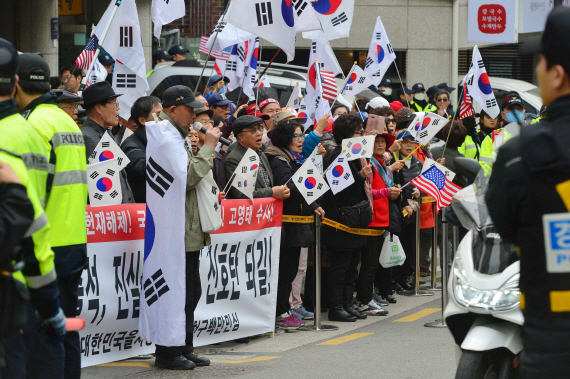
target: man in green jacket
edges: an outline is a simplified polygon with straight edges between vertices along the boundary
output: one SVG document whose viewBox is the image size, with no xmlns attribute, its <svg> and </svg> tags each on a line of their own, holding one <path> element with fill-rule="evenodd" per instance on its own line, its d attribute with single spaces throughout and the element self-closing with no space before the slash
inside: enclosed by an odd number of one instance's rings
<svg viewBox="0 0 570 379">
<path fill-rule="evenodd" d="M 214 128 L 210 124 L 205 135 L 204 144 L 195 156 L 191 152 L 188 141 L 189 130 L 193 125 L 195 117 L 194 108 L 200 108 L 205 105 L 195 99 L 194 93 L 187 87 L 182 85 L 178 85 L 168 88 L 163 94 L 163 110 L 158 117 L 158 121 L 168 120 L 170 124 L 179 134 L 184 143 L 187 154 L 187 174 L 185 208 L 186 291 L 186 323 L 187 327 L 186 346 L 178 347 L 171 347 L 156 345 L 156 357 L 155 366 L 163 368 L 181 370 L 188 370 L 193 369 L 197 366 L 206 366 L 210 364 L 209 359 L 197 356 L 193 351 L 193 334 L 194 312 L 201 296 L 201 287 L 199 267 L 200 250 L 211 243 L 209 234 L 202 231 L 199 214 L 196 187 L 212 168 L 215 154 L 214 150 L 222 133 L 218 128 Z"/>
</svg>

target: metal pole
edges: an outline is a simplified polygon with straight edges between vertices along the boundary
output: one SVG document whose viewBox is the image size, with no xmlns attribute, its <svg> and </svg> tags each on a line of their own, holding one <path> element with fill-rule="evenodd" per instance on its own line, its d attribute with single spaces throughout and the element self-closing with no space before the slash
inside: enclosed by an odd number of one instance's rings
<svg viewBox="0 0 570 379">
<path fill-rule="evenodd" d="M 437 266 L 438 256 L 437 252 L 438 242 L 438 215 L 436 210 L 436 206 L 434 204 L 433 208 L 434 226 L 432 233 L 432 243 L 431 266 L 431 285 L 421 288 L 424 289 L 435 290 L 439 291 L 443 288 L 437 286 Z"/>
<path fill-rule="evenodd" d="M 450 78 L 451 82 L 451 86 L 455 86 L 458 82 L 457 78 L 458 72 L 458 57 L 459 35 L 459 0 L 453 0 L 452 11 L 452 32 L 451 65 L 451 73 Z M 451 104 L 456 104 L 458 99 L 458 91 L 453 91 L 451 95 Z M 460 110 L 456 107 L 455 111 Z"/>
<path fill-rule="evenodd" d="M 95 63 L 95 60 L 97 60 L 102 44 L 105 39 L 111 24 L 118 9 L 121 4 L 122 0 L 116 0 L 115 6 L 113 10 L 105 27 L 98 42 L 98 46 L 91 62 L 88 70 L 85 77 L 82 80 L 78 92 L 78 96 L 82 97 L 82 93 L 86 85 Z"/>
<path fill-rule="evenodd" d="M 420 287 L 420 211 L 419 208 L 416 212 L 415 229 L 416 227 L 416 240 L 415 246 L 416 252 L 415 283 L 414 290 L 403 291 L 402 294 L 408 296 L 434 296 L 433 292 L 426 291 L 420 290 L 419 285 Z M 419 205 L 421 205 L 421 197 L 418 200 Z"/>
<path fill-rule="evenodd" d="M 459 229 L 458 227 L 454 225 L 452 229 L 452 235 L 453 253 L 453 257 L 454 257 L 457 251 L 459 240 Z"/>
<path fill-rule="evenodd" d="M 319 215 L 315 215 L 315 258 L 314 262 L 315 272 L 315 306 L 314 325 L 306 325 L 300 328 L 300 330 L 311 331 L 333 331 L 340 329 L 336 326 L 330 325 L 320 325 L 321 313 L 321 231 L 322 221 Z"/>
<path fill-rule="evenodd" d="M 444 312 L 448 299 L 447 287 L 448 275 L 448 267 L 447 263 L 448 257 L 447 241 L 448 235 L 448 227 L 447 222 L 445 218 L 445 208 L 442 208 L 442 235 L 441 258 L 443 262 L 442 267 L 442 318 L 432 322 L 424 324 L 425 327 L 443 328 L 447 327 L 443 316 Z"/>
</svg>

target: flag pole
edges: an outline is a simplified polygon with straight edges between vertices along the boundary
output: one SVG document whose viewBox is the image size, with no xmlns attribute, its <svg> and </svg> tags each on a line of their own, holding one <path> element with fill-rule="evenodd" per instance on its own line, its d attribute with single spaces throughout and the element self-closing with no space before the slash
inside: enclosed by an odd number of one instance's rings
<svg viewBox="0 0 570 379">
<path fill-rule="evenodd" d="M 358 63 L 355 61 L 348 74 L 345 78 L 344 84 L 343 85 L 341 89 L 335 98 L 335 100 L 331 106 L 331 111 L 335 104 L 338 99 L 338 98 L 343 92 L 352 73 L 354 69 L 354 66 Z"/>
<path fill-rule="evenodd" d="M 323 96 L 323 90 L 320 73 L 320 69 L 317 58 L 315 60 L 316 80 L 319 84 L 320 96 L 321 100 L 320 105 L 323 112 L 324 112 L 323 103 L 325 101 L 326 101 Z"/>
<path fill-rule="evenodd" d="M 116 0 L 115 5 L 107 23 L 104 29 L 98 42 L 98 46 L 92 59 L 88 70 L 86 76 L 82 80 L 78 92 L 78 96 L 82 97 L 82 93 L 86 85 L 95 63 L 95 61 L 98 57 L 102 44 L 105 39 L 113 19 L 118 9 L 122 2 L 122 0 Z"/>
<path fill-rule="evenodd" d="M 259 39 L 259 47 L 258 62 L 256 68 L 256 75 L 259 68 L 261 60 L 262 48 L 262 39 L 258 37 Z M 259 85 L 257 86 L 256 95 L 256 104 L 254 114 L 255 117 L 257 117 L 257 110 L 259 95 Z M 255 81 L 254 85 L 255 87 L 255 83 L 261 79 L 261 76 L 258 76 L 257 80 Z"/>
<path fill-rule="evenodd" d="M 463 90 L 464 88 L 462 85 L 461 91 L 462 91 L 458 98 L 458 101 L 456 105 L 456 110 L 451 121 L 451 125 L 446 140 L 442 154 L 442 158 L 443 158 L 445 153 L 448 141 L 453 127 L 453 123 L 457 114 L 460 110 L 458 109 L 459 105 L 459 103 L 461 100 L 463 94 Z"/>
<path fill-rule="evenodd" d="M 401 84 L 404 96 L 406 98 L 406 102 L 409 108 L 411 109 L 411 108 L 406 96 L 403 82 L 400 75 L 399 71 L 397 67 L 396 60 L 394 60 L 394 65 L 396 69 L 397 73 L 398 76 Z"/>
<path fill-rule="evenodd" d="M 215 36 L 210 48 L 208 54 L 204 63 L 204 65 L 196 85 L 194 93 L 195 92 L 196 92 L 199 86 L 208 61 L 211 55 L 211 54 L 219 33 L 222 28 L 219 27 L 220 26 L 225 22 L 228 23 L 222 19 L 222 20 L 217 28 Z M 231 2 L 231 0 L 229 0 L 225 10 L 224 13 L 228 12 L 229 7 Z"/>
</svg>

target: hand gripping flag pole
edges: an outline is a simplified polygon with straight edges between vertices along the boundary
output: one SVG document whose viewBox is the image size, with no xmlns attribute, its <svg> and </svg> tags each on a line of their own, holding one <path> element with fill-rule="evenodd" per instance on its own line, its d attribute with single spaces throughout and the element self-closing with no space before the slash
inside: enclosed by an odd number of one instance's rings
<svg viewBox="0 0 570 379">
<path fill-rule="evenodd" d="M 82 80 L 78 92 L 78 96 L 82 97 L 82 93 L 88 81 L 94 66 L 95 62 L 97 59 L 102 46 L 114 17 L 118 9 L 122 2 L 122 0 L 116 0 L 115 5 L 107 23 L 104 29 L 98 42 L 98 46 L 92 59 L 87 72 L 85 76 Z"/>
<path fill-rule="evenodd" d="M 215 36 L 210 48 L 207 56 L 205 60 L 204 65 L 203 67 L 195 88 L 195 92 L 197 91 L 204 73 L 206 67 L 212 51 L 216 41 L 219 33 L 222 28 L 221 27 L 217 27 Z M 231 0 L 229 0 L 225 10 L 224 13 L 228 12 L 229 7 L 231 3 Z M 213 69 L 212 72 L 214 71 Z"/>
</svg>

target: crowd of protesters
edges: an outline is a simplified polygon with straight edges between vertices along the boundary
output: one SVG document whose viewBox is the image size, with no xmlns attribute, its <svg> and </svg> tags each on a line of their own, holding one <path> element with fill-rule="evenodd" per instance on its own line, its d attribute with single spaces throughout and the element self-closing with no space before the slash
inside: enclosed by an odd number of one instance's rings
<svg viewBox="0 0 570 379">
<path fill-rule="evenodd" d="M 34 113 L 45 104 L 60 117 L 67 117 L 66 125 L 76 128 L 65 133 L 81 133 L 84 141 L 78 150 L 82 156 L 68 155 L 60 159 L 76 160 L 78 170 L 85 172 L 86 161 L 105 133 L 111 133 L 131 162 L 120 175 L 123 203 L 144 203 L 146 199 L 146 121 L 168 120 L 179 132 L 187 147 L 190 177 L 191 163 L 200 159 L 206 160 L 219 189 L 225 189 L 246 150 L 251 149 L 259 155 L 259 169 L 252 197 L 283 199 L 283 215 L 324 217 L 343 224 L 343 208 L 367 203 L 372 211 L 372 219 L 367 228 L 387 231 L 381 235 L 368 237 L 349 233 L 330 226 L 324 226 L 322 239 L 323 253 L 323 304 L 331 321 L 349 322 L 388 314 L 387 305 L 397 302 L 397 294 L 414 288 L 414 274 L 418 269 L 421 276 L 430 276 L 430 253 L 434 220 L 433 203 L 418 204 L 417 200 L 426 195 L 411 185 L 401 188 L 421 173 L 426 158 L 432 158 L 453 171 L 455 158 L 464 156 L 477 159 L 483 166 L 493 160 L 493 140 L 504 123 L 529 120 L 523 101 L 517 93 L 508 93 L 502 101 L 501 114 L 497 119 L 483 113 L 459 120 L 450 102 L 452 89 L 446 82 L 427 88 L 420 82 L 410 88 L 384 79 L 378 88 L 372 88 L 379 96 L 372 98 L 357 97 L 352 105 L 335 103 L 329 113 L 306 129 L 296 110 L 284 106 L 276 99 L 265 95 L 239 106 L 225 97 L 227 78 L 217 75 L 210 77 L 204 94 L 196 93 L 184 85 L 169 86 L 159 97 L 145 96 L 134 101 L 128 121 L 119 117 L 120 100 L 108 81 L 93 84 L 84 91 L 82 97 L 77 96 L 83 73 L 79 68 L 63 68 L 60 77 L 50 78 L 46 62 L 35 54 L 23 54 L 18 65 L 0 67 L 0 74 L 9 81 L 0 81 L 0 121 L 22 111 L 34 126 Z M 275 322 L 276 327 L 294 332 L 314 317 L 313 279 L 315 263 L 312 258 L 314 236 L 311 224 L 284 223 L 282 228 Z M 372 158 L 349 161 L 349 168 L 355 180 L 349 187 L 335 194 L 329 191 L 318 201 L 308 205 L 290 179 L 316 148 L 327 168 L 341 153 L 342 140 L 365 135 L 376 135 Z M 62 318 L 76 316 L 78 276 L 85 264 L 85 237 L 74 261 L 66 254 L 67 266 L 55 255 L 56 274 L 68 273 L 71 282 L 60 276 L 49 296 L 54 300 L 51 305 L 33 295 L 38 289 L 34 288 L 30 302 L 65 344 L 65 363 L 60 362 L 68 378 L 79 377 L 79 341 L 75 332 L 65 336 L 61 323 Z M 418 149 L 414 137 L 406 130 L 415 117 L 413 112 L 433 112 L 450 120 L 431 143 Z M 195 356 L 188 340 L 189 349 L 174 349 L 157 346 L 157 365 L 167 368 L 186 369 L 209 364 L 207 359 Z M 379 265 L 379 255 L 388 237 L 398 235 L 407 258 L 398 268 L 385 268 Z M 62 151 L 44 131 L 51 127 L 36 119 L 35 132 L 53 146 L 46 154 L 46 173 Z M 210 237 L 200 232 L 186 237 L 187 252 L 197 252 Z M 153 57 L 156 63 L 185 57 L 185 50 L 175 46 L 169 54 L 159 51 Z M 194 309 L 200 295 L 200 283 L 197 260 L 193 263 L 191 277 L 196 294 L 192 299 Z M 420 216 L 420 249 L 416 252 L 416 211 Z M 243 194 L 232 187 L 225 199 L 246 198 Z M 0 143 L 1 148 L 20 154 L 26 154 L 7 143 Z M 462 187 L 467 185 L 468 179 L 456 174 L 454 182 Z M 197 132 L 191 127 L 198 122 L 207 128 L 207 133 Z M 34 82 L 32 72 L 42 71 L 44 79 Z M 57 283 L 68 298 L 57 300 Z M 232 143 L 228 146 L 217 143 L 221 135 Z M 0 181 L 8 181 L 2 171 L 6 169 L 3 162 L 0 168 Z M 87 197 L 85 182 L 80 182 L 84 192 L 83 213 Z M 31 353 L 27 358 L 29 368 L 36 357 Z M 199 181 L 205 172 L 191 171 Z M 103 64 L 110 67 L 114 63 L 103 57 Z M 186 214 L 198 211 L 187 204 Z M 416 267 L 416 254 L 420 255 L 420 266 Z M 307 284 L 304 291 L 301 284 L 305 275 Z M 82 122 L 78 116 L 79 110 L 85 113 Z M 10 50 L 5 40 L 0 47 Z M 546 116 L 546 109 L 537 118 Z M 125 138 L 127 128 L 131 133 Z"/>
</svg>

